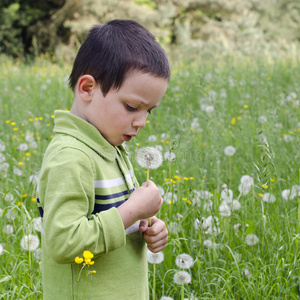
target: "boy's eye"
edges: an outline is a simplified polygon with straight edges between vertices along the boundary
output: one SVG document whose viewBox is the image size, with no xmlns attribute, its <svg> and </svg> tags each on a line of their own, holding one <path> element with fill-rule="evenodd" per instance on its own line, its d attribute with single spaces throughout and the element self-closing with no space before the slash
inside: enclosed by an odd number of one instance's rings
<svg viewBox="0 0 300 300">
<path fill-rule="evenodd" d="M 128 111 L 135 111 L 138 109 L 135 107 L 133 107 L 127 104 L 125 105 L 127 106 L 125 106 Z"/>
</svg>

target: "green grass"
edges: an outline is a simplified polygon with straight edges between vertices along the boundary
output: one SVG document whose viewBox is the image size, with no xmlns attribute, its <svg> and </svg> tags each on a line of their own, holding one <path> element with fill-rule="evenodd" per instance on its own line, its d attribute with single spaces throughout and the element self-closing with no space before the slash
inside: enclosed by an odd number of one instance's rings
<svg viewBox="0 0 300 300">
<path fill-rule="evenodd" d="M 169 242 L 164 251 L 164 261 L 155 267 L 156 299 L 167 296 L 177 299 L 197 299 L 300 299 L 300 194 L 287 201 L 283 200 L 282 192 L 300 184 L 300 160 L 299 156 L 300 126 L 300 73 L 299 62 L 281 61 L 270 63 L 248 59 L 230 58 L 194 65 L 179 64 L 173 66 L 172 77 L 168 90 L 159 108 L 154 110 L 147 125 L 135 140 L 127 144 L 139 182 L 146 180 L 146 173 L 135 162 L 135 149 L 144 146 L 161 145 L 163 153 L 173 151 L 177 158 L 173 161 L 165 161 L 159 169 L 151 171 L 152 180 L 164 190 L 165 200 L 159 215 L 166 223 L 169 230 Z M 56 65 L 39 59 L 34 65 L 19 64 L 3 58 L 0 61 L 0 105 L 1 111 L 0 134 L 0 147 L 6 146 L 0 153 L 0 206 L 2 213 L 0 225 L 0 243 L 4 249 L 0 257 L 0 299 L 42 299 L 41 268 L 36 253 L 23 250 L 19 244 L 23 236 L 30 233 L 41 235 L 33 230 L 32 221 L 38 214 L 35 199 L 36 184 L 29 180 L 30 176 L 38 173 L 46 146 L 51 141 L 53 122 L 52 114 L 55 109 L 69 109 L 72 102 L 72 92 L 66 88 L 70 66 Z M 173 280 L 174 276 L 180 269 L 175 263 L 176 256 L 183 253 L 191 255 L 195 263 L 187 271 L 191 276 L 191 284 L 178 285 Z M 232 211 L 230 216 L 220 216 L 221 194 L 225 184 L 233 191 L 233 199 L 239 199 L 241 209 Z M 195 220 L 212 216 L 219 218 L 215 234 L 211 236 L 209 228 L 195 228 Z M 242 175 L 251 175 L 255 183 L 248 194 L 242 196 L 238 189 Z M 204 197 L 196 198 L 200 191 L 208 191 L 211 195 L 211 210 L 205 210 L 208 200 Z M 245 243 L 247 234 L 256 234 L 259 242 L 251 247 Z M 231 145 L 237 150 L 232 157 L 224 155 L 224 148 Z M 149 264 L 149 280 L 151 296 L 154 272 L 153 264 Z M 271 193 L 277 200 L 271 204 L 262 200 L 265 193 Z M 205 105 L 214 107 L 211 113 L 203 110 Z M 206 247 L 208 239 L 217 245 L 211 248 Z M 13 233 L 7 233 L 6 225 L 13 225 Z M 19 146 L 25 142 L 29 147 L 23 152 Z M 156 136 L 156 142 L 148 141 L 149 136 Z M 259 122 L 261 116 L 265 116 L 266 122 Z M 238 230 L 233 229 L 235 224 L 240 224 Z M 170 199 L 165 194 L 170 192 Z M 30 139 L 36 142 L 32 145 Z"/>
</svg>

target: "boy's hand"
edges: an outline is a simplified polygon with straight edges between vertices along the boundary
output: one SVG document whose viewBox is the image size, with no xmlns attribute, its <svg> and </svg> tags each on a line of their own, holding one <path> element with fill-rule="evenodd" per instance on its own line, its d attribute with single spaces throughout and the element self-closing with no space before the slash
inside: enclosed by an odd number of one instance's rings
<svg viewBox="0 0 300 300">
<path fill-rule="evenodd" d="M 144 233 L 144 238 L 150 251 L 156 253 L 164 249 L 166 246 L 168 239 L 168 232 L 165 223 L 161 220 L 156 217 L 152 217 L 151 220 L 151 227 L 148 227 L 148 219 L 142 220 L 140 221 L 139 230 Z"/>
<path fill-rule="evenodd" d="M 125 229 L 127 228 L 139 220 L 149 218 L 153 216 L 160 210 L 163 200 L 156 185 L 151 181 L 149 181 L 148 186 L 146 182 L 143 183 L 141 187 L 137 188 L 124 203 L 117 208 L 122 218 Z"/>
</svg>

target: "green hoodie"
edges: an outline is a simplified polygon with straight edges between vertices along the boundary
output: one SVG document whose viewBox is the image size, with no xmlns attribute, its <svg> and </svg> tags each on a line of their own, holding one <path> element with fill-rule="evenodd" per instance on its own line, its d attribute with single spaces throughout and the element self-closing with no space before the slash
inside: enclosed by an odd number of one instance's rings
<svg viewBox="0 0 300 300">
<path fill-rule="evenodd" d="M 55 125 L 54 130 L 56 134 L 50 143 L 45 154 L 40 174 L 38 193 L 38 207 L 43 218 L 42 253 L 42 261 L 44 300 L 54 299 L 59 300 L 77 299 L 77 280 L 82 264 L 78 265 L 74 262 L 76 256 L 82 257 L 83 251 L 88 250 L 94 254 L 94 264 L 83 269 L 78 286 L 78 295 L 81 300 L 85 289 L 85 299 L 90 300 L 96 299 L 141 300 L 148 299 L 148 277 L 146 245 L 141 234 L 138 230 L 138 223 L 125 230 L 122 220 L 116 208 L 125 201 L 138 185 L 128 156 L 123 146 L 115 147 L 108 143 L 95 127 L 82 119 L 66 111 L 55 111 Z M 86 271 L 97 271 L 89 275 L 86 281 Z"/>
</svg>

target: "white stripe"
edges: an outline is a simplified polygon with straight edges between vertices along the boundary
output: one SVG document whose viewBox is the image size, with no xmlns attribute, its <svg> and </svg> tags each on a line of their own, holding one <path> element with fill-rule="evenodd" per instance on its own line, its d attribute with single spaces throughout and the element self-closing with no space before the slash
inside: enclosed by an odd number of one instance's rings
<svg viewBox="0 0 300 300">
<path fill-rule="evenodd" d="M 125 177 L 128 184 L 132 186 L 133 184 L 130 174 L 127 174 Z"/>
<path fill-rule="evenodd" d="M 108 188 L 122 185 L 123 183 L 124 185 L 124 181 L 122 177 L 113 179 L 105 180 L 98 180 L 94 182 L 94 187 L 97 188 Z M 129 170 L 129 174 L 125 175 L 126 181 L 131 185 L 133 185 L 132 179 L 130 179 L 134 176 L 133 171 L 134 170 Z"/>
<path fill-rule="evenodd" d="M 97 188 L 108 188 L 122 185 L 123 183 L 124 185 L 124 181 L 122 177 L 113 179 L 105 180 L 98 180 L 94 182 L 94 187 Z"/>
</svg>

